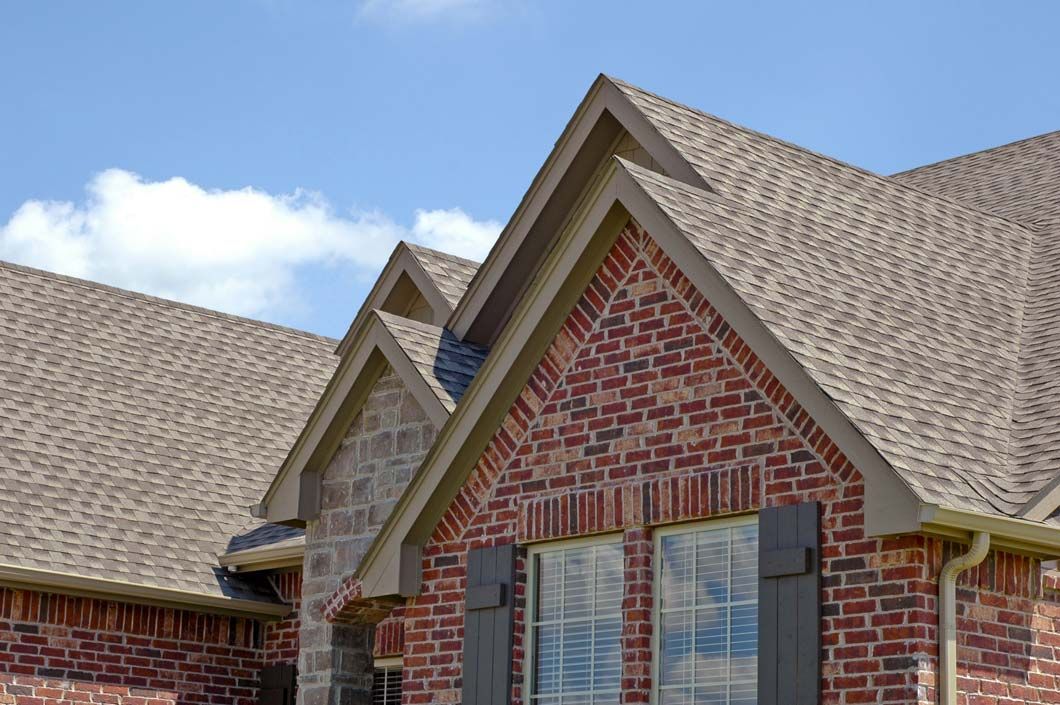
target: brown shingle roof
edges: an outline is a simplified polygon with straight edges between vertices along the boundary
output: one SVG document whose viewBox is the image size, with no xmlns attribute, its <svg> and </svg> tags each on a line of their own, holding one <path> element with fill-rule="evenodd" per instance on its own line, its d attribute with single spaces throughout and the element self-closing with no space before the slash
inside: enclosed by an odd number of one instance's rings
<svg viewBox="0 0 1060 705">
<path fill-rule="evenodd" d="M 428 275 L 451 306 L 456 307 L 478 269 L 480 263 L 437 250 L 406 242 L 405 244 L 414 255 L 417 261 Z"/>
<path fill-rule="evenodd" d="M 0 264 L 0 505 L 0 563 L 215 595 L 239 592 L 219 578 L 216 557 L 248 522 L 247 506 L 257 503 L 335 367 L 334 340 L 9 264 Z"/>
<path fill-rule="evenodd" d="M 1045 291 L 1056 284 L 1045 238 L 1022 224 L 926 191 L 926 182 L 913 186 L 838 162 L 620 83 L 619 87 L 711 186 L 712 194 L 631 165 L 625 166 L 888 461 L 925 501 L 987 513 L 1014 514 L 1058 471 L 1053 458 L 1041 445 L 1060 428 L 1060 418 L 1045 392 L 1056 395 L 1053 370 L 1043 374 L 1042 359 L 1060 351 L 1052 326 L 1032 325 L 1042 333 L 1035 344 L 1024 333 L 1035 316 L 1055 322 L 1057 309 Z M 1032 364 L 1026 354 L 1036 345 L 1045 349 Z M 1041 178 L 1055 178 L 1059 173 L 1044 169 Z"/>
<path fill-rule="evenodd" d="M 375 311 L 402 350 L 409 358 L 448 412 L 452 412 L 488 354 L 488 348 L 459 340 L 446 329 L 407 319 L 381 311 Z"/>
</svg>

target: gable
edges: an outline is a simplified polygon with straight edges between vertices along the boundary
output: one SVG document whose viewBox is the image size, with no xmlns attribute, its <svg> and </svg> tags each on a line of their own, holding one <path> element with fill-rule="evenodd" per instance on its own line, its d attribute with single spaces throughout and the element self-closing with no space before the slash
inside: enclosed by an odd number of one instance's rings
<svg viewBox="0 0 1060 705">
<path fill-rule="evenodd" d="M 446 555 L 495 536 L 514 536 L 519 543 L 583 535 L 639 526 L 742 512 L 760 507 L 765 494 L 779 495 L 797 488 L 818 501 L 861 496 L 862 476 L 650 236 L 632 220 L 624 228 L 587 287 L 426 544 L 425 556 Z M 660 499 L 675 493 L 682 497 L 674 502 Z"/>
</svg>

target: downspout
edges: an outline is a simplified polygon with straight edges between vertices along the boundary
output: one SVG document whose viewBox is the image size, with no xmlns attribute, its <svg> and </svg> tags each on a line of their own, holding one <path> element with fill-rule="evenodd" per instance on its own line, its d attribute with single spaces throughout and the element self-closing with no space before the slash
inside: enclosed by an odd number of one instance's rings
<svg viewBox="0 0 1060 705">
<path fill-rule="evenodd" d="M 975 532 L 969 551 L 948 561 L 942 569 L 939 576 L 939 662 L 940 666 L 939 681 L 939 705 L 957 705 L 957 670 L 956 666 L 957 644 L 956 599 L 956 581 L 959 573 L 980 563 L 987 557 L 990 545 L 990 534 L 986 532 Z"/>
</svg>

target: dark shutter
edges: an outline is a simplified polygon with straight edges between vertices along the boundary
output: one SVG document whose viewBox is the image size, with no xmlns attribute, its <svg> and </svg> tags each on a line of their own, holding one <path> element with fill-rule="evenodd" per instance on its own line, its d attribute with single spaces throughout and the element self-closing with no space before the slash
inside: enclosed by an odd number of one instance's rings
<svg viewBox="0 0 1060 705">
<path fill-rule="evenodd" d="M 462 705 L 507 705 L 510 701 L 512 671 L 515 562 L 515 547 L 510 545 L 471 550 L 468 554 L 463 659 L 463 692 Z"/>
<path fill-rule="evenodd" d="M 296 667 L 292 664 L 278 664 L 263 667 L 260 674 L 259 705 L 295 705 L 297 672 Z"/>
<path fill-rule="evenodd" d="M 820 698 L 821 611 L 819 502 L 766 508 L 759 512 L 759 667 L 758 705 L 818 705 Z"/>
</svg>

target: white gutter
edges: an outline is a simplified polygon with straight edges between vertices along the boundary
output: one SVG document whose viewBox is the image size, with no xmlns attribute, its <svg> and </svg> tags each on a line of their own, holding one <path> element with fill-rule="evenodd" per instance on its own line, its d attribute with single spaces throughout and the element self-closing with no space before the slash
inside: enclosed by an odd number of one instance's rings
<svg viewBox="0 0 1060 705">
<path fill-rule="evenodd" d="M 974 534 L 970 551 L 949 560 L 942 569 L 939 576 L 939 689 L 940 693 L 939 705 L 957 705 L 957 672 L 956 663 L 957 641 L 956 606 L 956 581 L 959 573 L 980 563 L 986 558 L 990 547 L 990 533 L 980 531 Z"/>
</svg>

